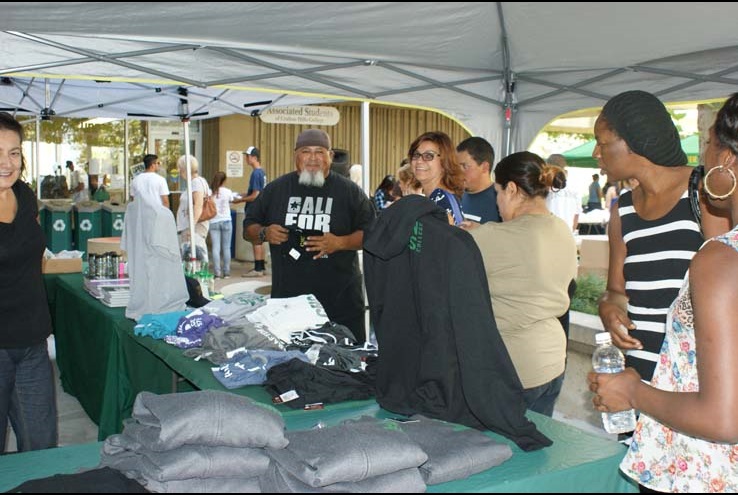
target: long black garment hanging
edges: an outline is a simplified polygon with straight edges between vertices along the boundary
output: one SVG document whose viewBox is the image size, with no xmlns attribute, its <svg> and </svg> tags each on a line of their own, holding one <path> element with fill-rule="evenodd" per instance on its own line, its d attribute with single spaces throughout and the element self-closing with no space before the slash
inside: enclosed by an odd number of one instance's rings
<svg viewBox="0 0 738 495">
<path fill-rule="evenodd" d="M 377 400 L 384 409 L 403 414 L 420 414 L 481 429 L 489 429 L 510 438 L 524 450 L 535 450 L 553 444 L 525 416 L 526 408 L 522 394 L 523 388 L 496 325 L 481 253 L 467 231 L 448 225 L 446 212 L 424 197 L 408 195 L 384 211 L 364 237 L 364 269 L 371 316 L 379 346 L 376 384 Z"/>
</svg>

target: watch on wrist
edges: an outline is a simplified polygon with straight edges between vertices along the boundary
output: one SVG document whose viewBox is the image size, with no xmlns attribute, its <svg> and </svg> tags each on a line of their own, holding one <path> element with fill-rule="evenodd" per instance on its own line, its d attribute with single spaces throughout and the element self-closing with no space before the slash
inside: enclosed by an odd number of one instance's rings
<svg viewBox="0 0 738 495">
<path fill-rule="evenodd" d="M 266 241 L 267 227 L 262 227 L 259 232 L 258 234 L 258 238 L 261 243 L 265 242 Z"/>
</svg>

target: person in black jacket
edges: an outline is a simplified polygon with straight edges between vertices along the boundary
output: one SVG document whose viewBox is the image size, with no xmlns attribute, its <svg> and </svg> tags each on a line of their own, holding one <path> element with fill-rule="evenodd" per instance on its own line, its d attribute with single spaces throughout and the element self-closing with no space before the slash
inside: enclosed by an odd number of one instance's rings
<svg viewBox="0 0 738 495">
<path fill-rule="evenodd" d="M 526 417 L 521 384 L 496 326 L 481 254 L 470 233 L 450 225 L 445 211 L 424 197 L 412 195 L 400 199 L 380 216 L 364 238 L 364 271 L 371 316 L 380 350 L 376 373 L 377 400 L 384 409 L 408 415 L 416 413 L 481 429 L 489 429 L 513 439 L 523 450 L 535 450 L 552 444 Z"/>
</svg>

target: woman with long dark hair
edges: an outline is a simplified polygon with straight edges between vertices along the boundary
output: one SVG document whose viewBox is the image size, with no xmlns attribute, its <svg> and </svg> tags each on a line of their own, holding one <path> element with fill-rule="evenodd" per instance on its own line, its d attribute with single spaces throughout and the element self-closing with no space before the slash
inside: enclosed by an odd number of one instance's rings
<svg viewBox="0 0 738 495">
<path fill-rule="evenodd" d="M 57 416 L 52 367 L 47 350 L 47 338 L 53 331 L 42 273 L 42 261 L 46 240 L 38 221 L 37 200 L 35 194 L 21 178 L 26 169 L 21 146 L 23 135 L 22 126 L 8 113 L 0 112 L 0 322 L 0 434 L 0 452 L 5 450 L 7 423 L 9 418 L 17 440 L 17 451 L 24 451 L 50 448 L 57 446 Z"/>
</svg>

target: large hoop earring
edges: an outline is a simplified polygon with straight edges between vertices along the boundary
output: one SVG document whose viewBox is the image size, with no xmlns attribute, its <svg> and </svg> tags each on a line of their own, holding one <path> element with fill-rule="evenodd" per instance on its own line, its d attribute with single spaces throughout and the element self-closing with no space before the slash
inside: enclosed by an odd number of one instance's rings
<svg viewBox="0 0 738 495">
<path fill-rule="evenodd" d="M 705 175 L 703 181 L 703 187 L 705 191 L 711 199 L 715 199 L 720 200 L 725 199 L 732 195 L 738 185 L 738 181 L 735 175 L 732 170 L 721 165 L 713 168 L 708 171 Z M 721 195 L 714 194 L 710 189 L 708 185 L 708 181 L 710 174 L 719 169 L 727 171 L 730 175 L 732 180 L 732 186 L 730 190 L 725 194 Z"/>
</svg>

